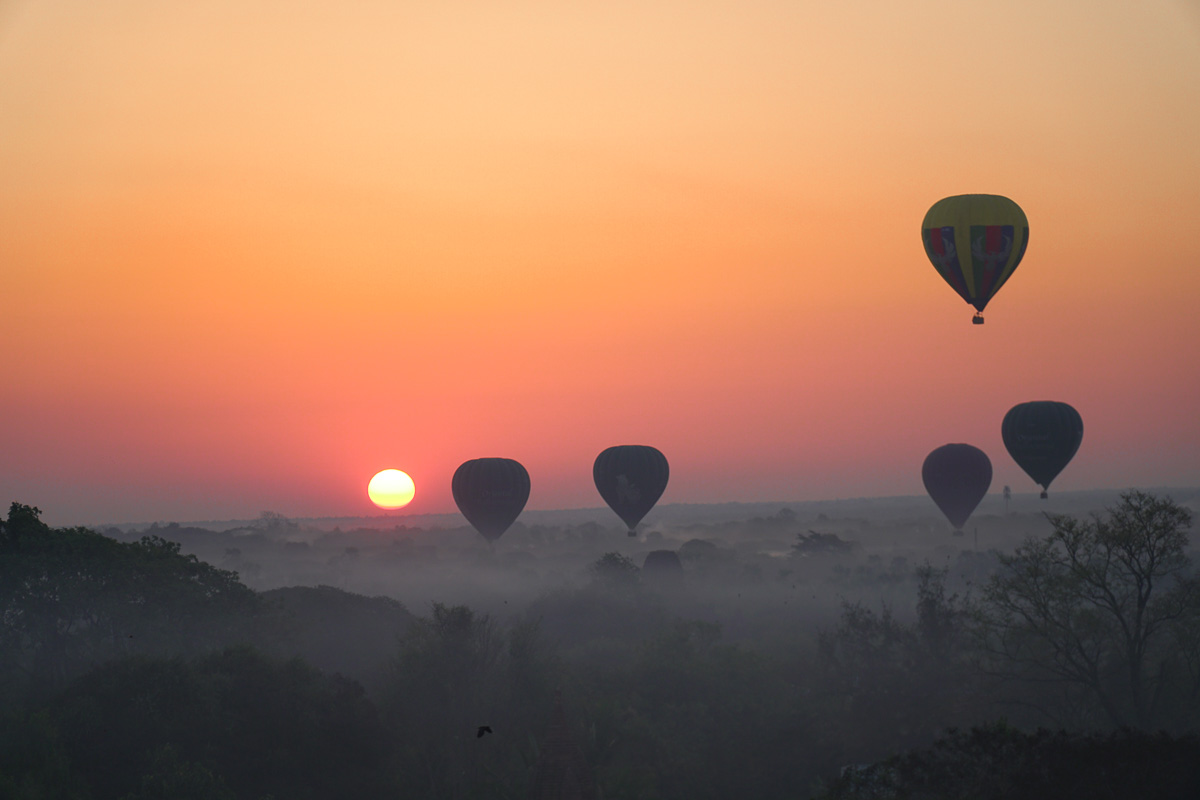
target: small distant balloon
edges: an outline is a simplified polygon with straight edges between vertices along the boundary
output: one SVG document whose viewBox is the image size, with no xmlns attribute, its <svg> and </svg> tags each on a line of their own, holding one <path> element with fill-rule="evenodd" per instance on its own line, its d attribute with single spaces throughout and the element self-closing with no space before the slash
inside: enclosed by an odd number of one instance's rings
<svg viewBox="0 0 1200 800">
<path fill-rule="evenodd" d="M 494 542 L 513 524 L 525 506 L 530 492 L 530 479 L 527 471 L 518 461 L 505 458 L 482 458 L 467 461 L 459 466 L 452 478 L 452 493 L 458 508 L 471 525 L 489 542 Z"/>
<path fill-rule="evenodd" d="M 1078 412 L 1070 404 L 1054 401 L 1034 401 L 1016 405 L 1006 414 L 1002 423 L 1002 437 L 1006 448 L 1013 459 L 1042 489 L 1041 498 L 1046 499 L 1050 484 L 1074 457 L 1080 446 L 1083 435 L 1083 422 Z"/>
<path fill-rule="evenodd" d="M 997 195 L 975 194 L 947 197 L 937 202 L 928 211 L 922 224 L 922 237 L 926 254 L 944 280 L 968 303 L 976 309 L 974 324 L 983 324 L 982 312 L 990 300 L 1012 275 L 1022 259 L 1028 242 L 1029 230 L 1028 220 L 1020 207 L 1010 199 Z"/>
<path fill-rule="evenodd" d="M 988 457 L 983 451 L 971 445 L 958 443 L 945 445 L 934 450 L 927 456 L 922 467 L 922 476 L 927 492 L 955 529 L 955 533 L 961 535 L 963 527 L 987 492 L 993 475 L 992 466 Z"/>
<path fill-rule="evenodd" d="M 654 447 L 642 445 L 622 445 L 607 448 L 598 455 L 593 465 L 593 475 L 596 488 L 604 500 L 626 524 L 629 536 L 634 536 L 636 526 L 653 507 L 665 491 L 669 478 L 669 465 L 664 455 Z"/>
</svg>

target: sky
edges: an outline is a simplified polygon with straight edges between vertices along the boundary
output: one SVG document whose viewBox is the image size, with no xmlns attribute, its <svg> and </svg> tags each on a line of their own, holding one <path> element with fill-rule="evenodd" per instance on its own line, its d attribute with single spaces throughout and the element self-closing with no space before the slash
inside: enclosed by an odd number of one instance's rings
<svg viewBox="0 0 1200 800">
<path fill-rule="evenodd" d="M 599 506 L 590 465 L 605 446 L 631 443 L 656 445 L 672 464 L 664 502 L 807 500 L 923 493 L 919 467 L 930 449 L 955 441 L 980 446 L 994 463 L 993 488 L 1036 489 L 1003 449 L 999 422 L 1015 403 L 1045 399 L 1072 403 L 1085 420 L 1084 444 L 1053 490 L 1200 485 L 1200 82 L 1200 5 L 1193 0 L 910 0 L 544 3 L 418 2 L 0 0 L 0 499 L 39 506 L 50 524 L 248 518 L 267 510 L 295 517 L 374 514 L 365 486 L 378 469 L 403 468 L 417 482 L 412 514 L 453 511 L 449 478 L 463 460 L 494 455 L 519 459 L 531 474 L 530 509 Z M 1031 223 L 1024 261 L 987 308 L 982 326 L 924 256 L 920 220 L 938 198 L 963 193 L 1003 194 L 1021 204 Z"/>
</svg>

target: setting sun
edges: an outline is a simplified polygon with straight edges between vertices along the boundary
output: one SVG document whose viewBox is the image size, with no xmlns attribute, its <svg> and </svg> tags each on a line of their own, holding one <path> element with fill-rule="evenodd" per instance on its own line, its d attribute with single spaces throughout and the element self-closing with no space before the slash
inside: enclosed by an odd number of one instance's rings
<svg viewBox="0 0 1200 800">
<path fill-rule="evenodd" d="M 375 505 L 385 509 L 397 509 L 408 505 L 412 500 L 415 494 L 415 486 L 413 480 L 404 472 L 394 469 L 386 469 L 376 474 L 369 482 L 367 491 L 370 499 Z"/>
</svg>

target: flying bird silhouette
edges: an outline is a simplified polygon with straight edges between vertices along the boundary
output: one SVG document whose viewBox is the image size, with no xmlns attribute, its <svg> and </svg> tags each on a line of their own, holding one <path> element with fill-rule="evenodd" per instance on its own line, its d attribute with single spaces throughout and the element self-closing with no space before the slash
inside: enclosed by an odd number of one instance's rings
<svg viewBox="0 0 1200 800">
<path fill-rule="evenodd" d="M 482 738 L 485 734 L 489 734 L 493 732 L 490 726 L 485 725 L 483 726 L 479 726 L 477 730 L 477 738 Z"/>
</svg>

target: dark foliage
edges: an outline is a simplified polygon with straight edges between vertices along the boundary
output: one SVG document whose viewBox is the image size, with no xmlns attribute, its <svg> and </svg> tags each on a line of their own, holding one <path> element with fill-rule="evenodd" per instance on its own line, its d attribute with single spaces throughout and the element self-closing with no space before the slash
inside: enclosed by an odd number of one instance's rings
<svg viewBox="0 0 1200 800">
<path fill-rule="evenodd" d="M 952 731 L 929 748 L 890 758 L 871 766 L 847 769 L 821 796 L 822 800 L 871 800 L 891 798 L 1002 800 L 1061 800 L 1065 798 L 1087 798 L 1091 800 L 1126 800 L 1130 798 L 1171 800 L 1200 797 L 1200 739 L 1193 735 L 1176 738 L 1163 733 L 1149 734 L 1125 730 L 1103 735 L 1087 735 L 1041 730 L 1026 734 L 1001 723 L 964 731 Z"/>
<path fill-rule="evenodd" d="M 843 749 L 843 761 L 875 760 L 902 749 L 926 744 L 942 729 L 975 718 L 981 711 L 973 670 L 964 647 L 967 621 L 959 597 L 945 594 L 946 572 L 926 565 L 918 569 L 918 595 L 915 624 L 901 623 L 886 605 L 878 613 L 860 604 L 845 604 L 839 627 L 819 634 L 819 660 L 830 727 Z"/>
<path fill-rule="evenodd" d="M 13 502 L 6 522 L 0 524 L 0 673 L 10 688 L 23 687 L 26 692 L 50 692 L 65 685 L 71 678 L 102 662 L 133 654 L 196 654 L 243 638 L 246 624 L 258 612 L 259 596 L 239 582 L 237 575 L 180 553 L 180 545 L 152 535 L 132 543 L 122 543 L 84 528 L 52 529 L 39 520 L 40 510 Z"/>
<path fill-rule="evenodd" d="M 797 541 L 792 547 L 792 555 L 797 556 L 836 554 L 843 554 L 852 552 L 858 547 L 855 543 L 842 540 L 837 534 L 825 534 L 810 530 L 807 536 L 802 533 L 796 533 Z"/>
<path fill-rule="evenodd" d="M 397 745 L 394 763 L 395 779 L 404 786 L 407 797 L 461 798 L 524 797 L 536 755 L 535 736 L 540 734 L 550 709 L 553 690 L 560 677 L 560 664 L 542 639 L 535 623 L 518 624 L 506 629 L 463 606 L 449 607 L 434 603 L 429 619 L 419 619 L 401 642 L 389 686 L 381 701 Z"/>
<path fill-rule="evenodd" d="M 603 555 L 589 567 L 589 571 L 595 581 L 611 587 L 636 585 L 639 580 L 640 570 L 631 559 L 617 552 L 610 552 Z"/>
<path fill-rule="evenodd" d="M 399 601 L 386 597 L 366 597 L 328 586 L 288 587 L 262 592 L 266 613 L 262 616 L 257 639 L 265 650 L 283 657 L 298 655 L 314 666 L 327 672 L 343 674 L 358 681 L 372 691 L 381 688 L 388 675 L 387 663 L 395 654 L 398 642 L 414 624 L 415 618 Z"/>
<path fill-rule="evenodd" d="M 984 666 L 992 675 L 1014 684 L 1051 688 L 1059 698 L 1035 695 L 1038 705 L 1059 722 L 1077 726 L 1129 726 L 1150 729 L 1167 725 L 1181 731 L 1193 727 L 1200 704 L 1200 671 L 1197 667 L 1197 621 L 1200 617 L 1200 586 L 1186 552 L 1191 513 L 1171 500 L 1136 491 L 1123 494 L 1119 504 L 1089 521 L 1055 514 L 1048 517 L 1055 530 L 1048 538 L 1030 538 L 1011 555 L 1001 555 L 999 570 L 990 577 L 975 611 L 977 644 L 986 657 Z"/>
<path fill-rule="evenodd" d="M 627 556 L 588 544 L 589 580 L 547 591 L 523 610 L 496 605 L 492 616 L 463 605 L 433 605 L 425 617 L 413 617 L 399 602 L 317 585 L 253 593 L 232 574 L 180 553 L 179 545 L 156 537 L 123 542 L 80 529 L 51 530 L 32 507 L 14 505 L 1 528 L 2 651 L 10 703 L 0 719 L 0 798 L 267 800 L 286 797 L 522 798 L 533 787 L 556 691 L 564 698 L 561 724 L 606 798 L 797 798 L 828 784 L 828 797 L 1038 797 L 1043 783 L 1066 796 L 1115 796 L 1133 786 L 1142 762 L 1156 796 L 1195 789 L 1183 765 L 1195 741 L 1127 733 L 1123 739 L 986 727 L 936 738 L 950 726 L 963 731 L 1006 712 L 997 702 L 1021 701 L 1040 714 L 1053 709 L 1027 671 L 996 685 L 996 652 L 982 648 L 994 582 L 1025 568 L 1038 539 L 1011 555 L 960 552 L 951 572 L 873 553 L 787 560 L 789 580 L 741 580 L 742 560 L 760 544 L 695 539 L 681 546 L 682 574 L 670 587 L 649 579 Z M 1195 728 L 1194 691 L 1200 671 L 1200 611 L 1185 602 L 1192 577 L 1177 527 L 1161 526 L 1159 570 L 1169 570 L 1142 605 L 1152 626 L 1146 684 L 1180 729 Z M 1103 565 L 1104 547 L 1126 547 L 1146 520 L 1182 518 L 1168 514 L 1124 522 L 1083 523 L 1053 519 L 1059 556 L 1098 542 L 1080 564 Z M 894 603 L 846 602 L 817 637 L 810 609 L 793 610 L 821 593 L 823 589 L 891 597 Z M 1049 569 L 1063 610 L 1091 572 Z M 1072 629 L 1111 643 L 1114 629 L 1093 612 Z M 787 531 L 779 557 L 799 525 L 793 513 L 758 521 L 761 529 Z M 987 584 L 971 604 L 948 588 L 954 576 Z M 1078 774 L 1110 767 L 1116 771 L 1104 786 Z M 1044 654 L 1021 629 L 1026 656 Z M 877 763 L 836 779 L 844 764 Z M 255 642 L 266 654 L 229 642 Z M 504 569 L 489 552 L 487 569 Z M 1106 680 L 1130 673 L 1109 669 Z"/>
<path fill-rule="evenodd" d="M 387 749 L 385 734 L 374 709 L 359 686 L 343 678 L 326 676 L 299 661 L 278 662 L 241 647 L 190 661 L 137 657 L 109 664 L 77 680 L 50 708 L 50 718 L 57 730 L 63 754 L 96 797 L 152 796 L 176 780 L 191 786 L 225 787 L 236 798 L 283 797 L 294 798 L 383 797 L 378 783 Z"/>
<path fill-rule="evenodd" d="M 584 751 L 596 766 L 605 797 L 662 797 L 717 798 L 743 796 L 759 798 L 794 797 L 798 787 L 805 785 L 810 755 L 820 751 L 819 736 L 795 711 L 799 693 L 784 677 L 777 664 L 735 646 L 722 644 L 720 628 L 709 623 L 681 621 L 666 626 L 639 647 L 632 665 L 618 671 L 589 669 L 587 664 L 577 665 L 591 718 Z"/>
</svg>

